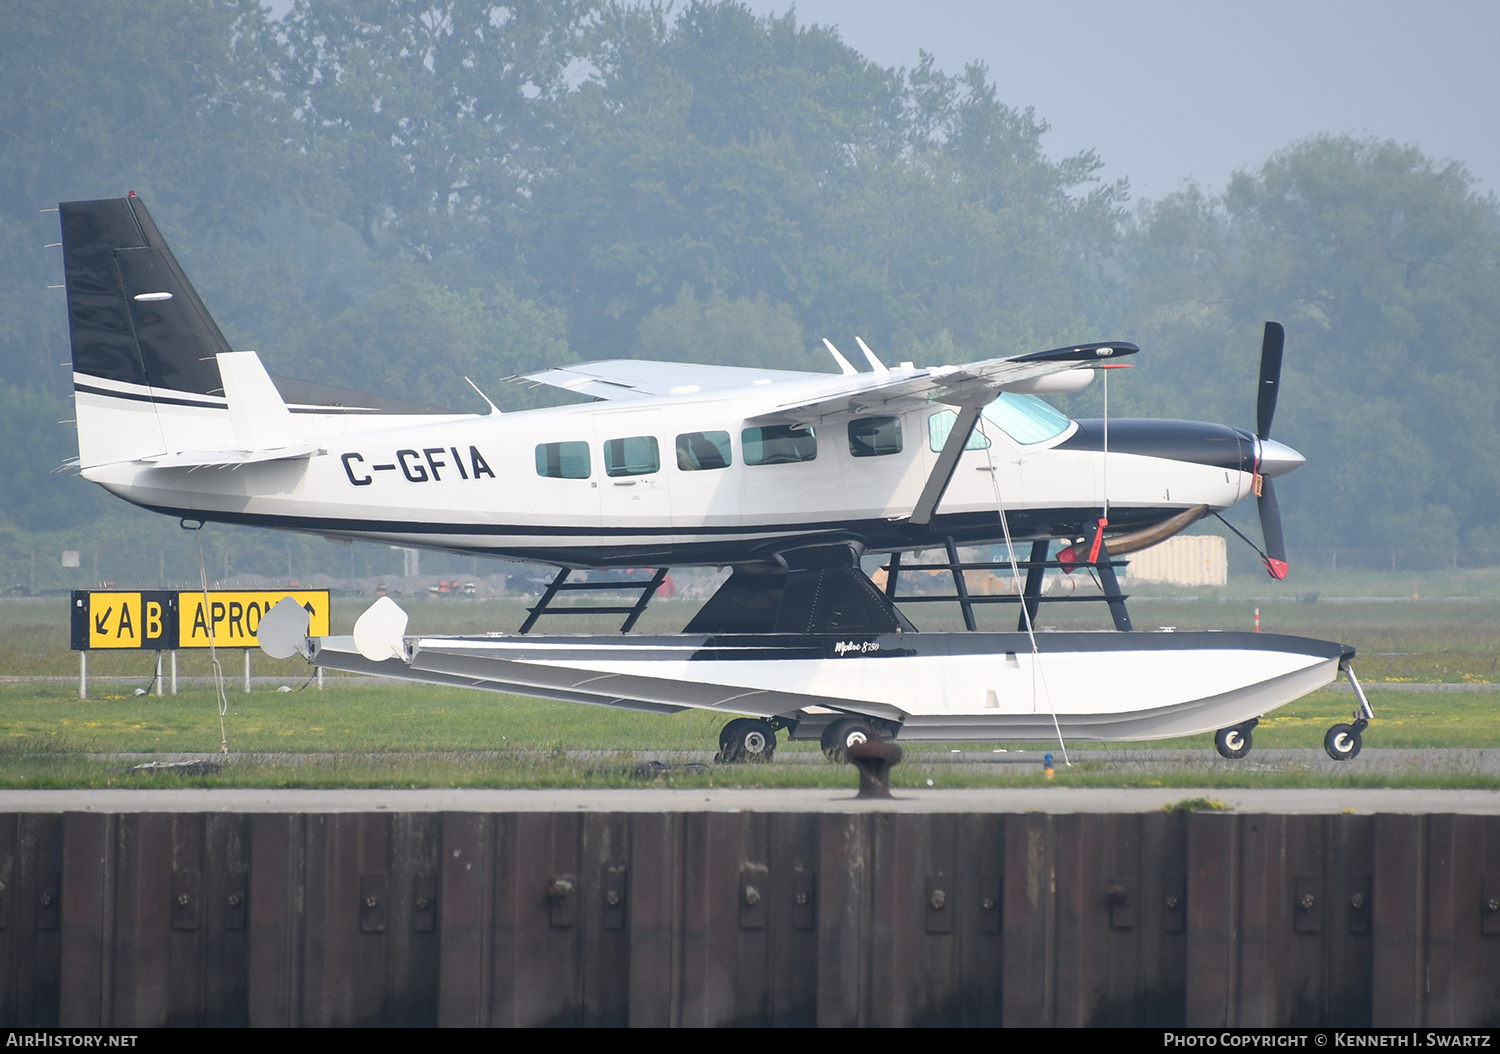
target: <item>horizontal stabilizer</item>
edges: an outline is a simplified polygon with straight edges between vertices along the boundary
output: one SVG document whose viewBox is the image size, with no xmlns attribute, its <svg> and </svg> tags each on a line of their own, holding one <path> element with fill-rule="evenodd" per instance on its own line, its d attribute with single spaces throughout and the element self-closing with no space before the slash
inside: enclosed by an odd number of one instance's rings
<svg viewBox="0 0 1500 1054">
<path fill-rule="evenodd" d="M 232 467 L 277 461 L 307 459 L 327 452 L 314 443 L 304 443 L 298 445 L 259 450 L 231 450 L 185 451 L 168 454 L 155 455 L 138 459 L 156 468 L 187 468 Z"/>
</svg>

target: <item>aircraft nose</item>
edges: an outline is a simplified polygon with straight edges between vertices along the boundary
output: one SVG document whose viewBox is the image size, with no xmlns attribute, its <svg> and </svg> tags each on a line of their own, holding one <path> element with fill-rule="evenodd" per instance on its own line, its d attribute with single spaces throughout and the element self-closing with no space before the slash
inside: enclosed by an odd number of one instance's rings
<svg viewBox="0 0 1500 1054">
<path fill-rule="evenodd" d="M 1305 457 L 1294 449 L 1282 443 L 1269 439 L 1260 439 L 1259 464 L 1261 474 L 1266 477 L 1275 478 L 1290 473 L 1305 463 Z"/>
</svg>

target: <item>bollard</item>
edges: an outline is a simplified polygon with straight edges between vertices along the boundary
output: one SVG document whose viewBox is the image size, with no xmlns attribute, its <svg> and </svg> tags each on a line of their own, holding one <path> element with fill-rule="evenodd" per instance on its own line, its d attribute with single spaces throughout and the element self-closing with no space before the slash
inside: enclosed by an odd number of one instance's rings
<svg viewBox="0 0 1500 1054">
<path fill-rule="evenodd" d="M 890 769 L 902 760 L 904 753 L 901 747 L 893 742 L 869 740 L 847 747 L 846 754 L 849 760 L 859 770 L 860 784 L 857 799 L 892 799 L 889 783 Z"/>
</svg>

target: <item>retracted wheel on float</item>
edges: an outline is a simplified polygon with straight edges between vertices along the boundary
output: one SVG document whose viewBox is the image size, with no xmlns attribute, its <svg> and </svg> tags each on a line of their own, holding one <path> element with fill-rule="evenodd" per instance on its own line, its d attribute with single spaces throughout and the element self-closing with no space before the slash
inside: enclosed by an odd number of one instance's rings
<svg viewBox="0 0 1500 1054">
<path fill-rule="evenodd" d="M 1251 750 L 1254 743 L 1250 725 L 1242 725 L 1219 730 L 1215 735 L 1215 747 L 1221 756 L 1230 760 L 1243 759 Z"/>
<path fill-rule="evenodd" d="M 840 764 L 847 760 L 847 749 L 857 744 L 870 741 L 878 741 L 882 738 L 877 730 L 870 724 L 862 720 L 851 718 L 837 721 L 827 727 L 822 736 L 822 748 L 828 759 Z"/>
<path fill-rule="evenodd" d="M 1357 720 L 1354 724 L 1336 724 L 1327 731 L 1324 738 L 1324 748 L 1331 759 L 1338 761 L 1346 761 L 1358 756 L 1362 747 L 1362 731 L 1367 722 Z"/>
<path fill-rule="evenodd" d="M 767 721 L 750 718 L 740 718 L 729 722 L 721 732 L 719 761 L 723 762 L 768 761 L 773 757 L 776 745 L 775 731 Z"/>
</svg>

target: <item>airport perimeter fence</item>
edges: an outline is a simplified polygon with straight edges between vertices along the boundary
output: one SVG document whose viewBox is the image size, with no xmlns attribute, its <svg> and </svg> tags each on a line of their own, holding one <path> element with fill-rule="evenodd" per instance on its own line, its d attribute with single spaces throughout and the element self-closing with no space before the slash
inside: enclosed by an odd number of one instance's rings
<svg viewBox="0 0 1500 1054">
<path fill-rule="evenodd" d="M 1473 1026 L 1500 1019 L 1500 818 L 1454 815 L 988 814 L 676 812 L 594 813 L 398 813 L 32 813 L 0 816 L 0 1021 L 9 1026 L 306 1025 L 716 1025 Z"/>
<path fill-rule="evenodd" d="M 416 551 L 373 545 L 337 545 L 321 542 L 321 549 L 306 552 L 296 547 L 236 550 L 217 541 L 206 542 L 205 562 L 210 588 L 263 588 L 295 584 L 303 588 L 333 588 L 336 592 L 372 596 L 389 592 L 391 595 L 425 595 L 441 582 L 477 583 L 480 596 L 507 592 L 541 593 L 551 576 L 550 568 L 441 553 L 419 553 L 414 561 L 408 554 Z M 171 548 L 155 547 L 147 551 L 103 546 L 59 551 L 0 547 L 0 596 L 66 595 L 72 588 L 194 588 L 200 584 L 197 551 L 190 534 Z M 1290 548 L 1288 554 L 1293 573 L 1339 574 L 1437 574 L 1500 566 L 1500 548 Z M 1240 540 L 1228 538 L 1227 557 L 1231 577 L 1264 578 L 1264 569 L 1258 555 Z M 933 589 L 947 589 L 947 580 L 937 584 L 935 576 L 922 576 L 922 562 L 908 559 L 907 588 L 919 592 L 927 578 L 934 577 Z M 971 559 L 1004 559 L 993 556 L 993 547 L 972 551 Z M 61 551 L 77 556 L 77 566 L 62 566 Z M 673 573 L 679 581 L 690 577 L 682 568 Z"/>
<path fill-rule="evenodd" d="M 352 588 L 372 593 L 381 583 L 392 593 L 415 591 L 417 579 L 422 579 L 421 589 L 438 580 L 482 581 L 498 576 L 545 573 L 509 562 L 411 550 L 367 543 L 346 545 L 261 531 L 270 539 L 245 539 L 242 532 L 209 528 L 204 537 L 204 568 L 211 588 L 296 583 L 308 588 L 314 580 L 348 583 Z M 201 585 L 197 543 L 192 531 L 176 531 L 161 538 L 143 539 L 140 544 L 92 544 L 65 542 L 48 546 L 0 546 L 0 596 L 63 595 L 76 588 L 192 588 Z"/>
</svg>

